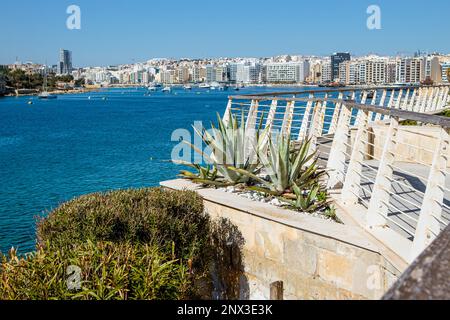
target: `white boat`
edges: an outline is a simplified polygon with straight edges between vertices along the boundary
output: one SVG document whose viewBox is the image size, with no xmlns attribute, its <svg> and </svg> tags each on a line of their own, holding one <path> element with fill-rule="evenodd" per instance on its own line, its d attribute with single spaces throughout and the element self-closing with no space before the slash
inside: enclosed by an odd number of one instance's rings
<svg viewBox="0 0 450 320">
<path fill-rule="evenodd" d="M 153 92 L 157 91 L 157 87 L 155 86 L 150 86 L 149 85 L 148 90 Z"/>
<path fill-rule="evenodd" d="M 217 82 L 213 82 L 212 84 L 211 82 L 211 90 L 215 90 L 219 88 L 220 86 L 221 85 Z"/>
<path fill-rule="evenodd" d="M 199 88 L 205 89 L 209 89 L 211 86 L 210 85 L 206 83 L 203 83 L 199 85 Z"/>
<path fill-rule="evenodd" d="M 189 85 L 185 85 L 184 88 L 186 90 L 192 90 L 192 87 Z"/>
<path fill-rule="evenodd" d="M 47 85 L 47 73 L 44 74 L 43 91 L 38 95 L 38 99 L 43 99 L 47 100 L 52 99 L 56 99 L 57 97 L 57 96 L 52 94 L 48 92 Z"/>
<path fill-rule="evenodd" d="M 163 92 L 171 92 L 172 88 L 171 90 L 171 87 L 167 86 L 163 88 L 162 91 Z"/>
<path fill-rule="evenodd" d="M 57 99 L 57 96 L 50 93 L 46 91 L 44 91 L 42 92 L 38 95 L 39 100 L 40 99 Z"/>
</svg>

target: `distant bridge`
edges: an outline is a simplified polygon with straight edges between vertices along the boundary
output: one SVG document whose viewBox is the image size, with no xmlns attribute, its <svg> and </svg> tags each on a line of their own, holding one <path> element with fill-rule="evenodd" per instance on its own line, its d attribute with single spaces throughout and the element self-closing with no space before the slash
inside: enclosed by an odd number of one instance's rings
<svg viewBox="0 0 450 320">
<path fill-rule="evenodd" d="M 363 227 L 406 262 L 411 262 L 431 243 L 450 222 L 450 141 L 449 135 L 450 119 L 435 115 L 449 108 L 449 85 L 419 86 L 326 89 L 230 96 L 224 119 L 228 120 L 230 114 L 244 115 L 247 127 L 256 127 L 263 116 L 264 126 L 291 136 L 293 141 L 300 141 L 311 137 L 313 149 L 317 150 L 323 166 L 327 168 L 329 176 L 326 183 L 337 206 L 345 212 L 343 219 L 345 223 L 355 224 Z"/>
</svg>

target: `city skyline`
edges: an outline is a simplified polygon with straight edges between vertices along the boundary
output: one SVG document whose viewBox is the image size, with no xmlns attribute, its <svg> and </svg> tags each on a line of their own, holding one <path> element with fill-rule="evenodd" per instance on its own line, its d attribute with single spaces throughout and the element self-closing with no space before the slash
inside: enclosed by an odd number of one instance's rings
<svg viewBox="0 0 450 320">
<path fill-rule="evenodd" d="M 76 1 L 81 10 L 81 30 L 68 30 L 65 25 L 67 17 L 66 10 L 72 2 L 62 0 L 57 4 L 47 1 L 36 3 L 25 0 L 20 0 L 13 3 L 2 4 L 7 15 L 0 21 L 0 27 L 6 31 L 0 55 L 0 64 L 12 64 L 18 56 L 21 61 L 55 64 L 58 58 L 55 53 L 61 48 L 69 48 L 78 57 L 72 62 L 76 67 L 114 65 L 145 61 L 153 57 L 179 58 L 264 57 L 286 54 L 327 56 L 336 51 L 348 51 L 357 56 L 373 53 L 384 55 L 411 55 L 417 50 L 446 53 L 450 51 L 450 45 L 434 36 L 441 27 L 450 8 L 450 3 L 433 1 L 423 11 L 417 0 L 409 1 L 407 5 L 403 2 L 376 1 L 381 10 L 382 30 L 369 30 L 366 25 L 367 15 L 366 10 L 372 1 L 348 1 L 344 3 L 323 0 L 312 3 L 306 2 L 283 1 L 276 7 L 267 10 L 267 3 L 256 4 L 231 2 L 226 8 L 200 1 L 186 3 L 173 0 L 170 5 L 159 3 L 144 3 L 130 0 L 127 4 L 117 4 L 113 8 L 99 2 Z M 294 17 L 286 12 L 299 12 Z"/>
</svg>

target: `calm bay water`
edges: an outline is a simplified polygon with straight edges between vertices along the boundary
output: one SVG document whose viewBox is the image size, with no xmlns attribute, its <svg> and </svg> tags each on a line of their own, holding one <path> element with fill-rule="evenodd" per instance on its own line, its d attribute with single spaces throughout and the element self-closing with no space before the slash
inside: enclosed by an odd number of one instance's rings
<svg viewBox="0 0 450 320">
<path fill-rule="evenodd" d="M 195 120 L 201 120 L 208 128 L 210 121 L 215 121 L 217 112 L 224 114 L 228 96 L 236 91 L 209 91 L 197 89 L 188 92 L 180 88 L 169 94 L 158 92 L 145 97 L 146 89 L 128 89 L 111 89 L 93 93 L 59 96 L 57 100 L 42 101 L 32 98 L 33 104 L 28 106 L 29 97 L 13 98 L 0 98 L 0 251 L 5 252 L 13 246 L 24 252 L 33 250 L 35 243 L 35 225 L 37 216 L 42 216 L 63 202 L 83 194 L 109 190 L 157 186 L 160 181 L 175 178 L 180 168 L 166 161 L 170 159 L 172 149 L 176 142 L 171 142 L 171 133 L 178 128 L 189 129 Z M 243 94 L 284 90 L 269 88 L 246 88 L 238 93 Z"/>
</svg>

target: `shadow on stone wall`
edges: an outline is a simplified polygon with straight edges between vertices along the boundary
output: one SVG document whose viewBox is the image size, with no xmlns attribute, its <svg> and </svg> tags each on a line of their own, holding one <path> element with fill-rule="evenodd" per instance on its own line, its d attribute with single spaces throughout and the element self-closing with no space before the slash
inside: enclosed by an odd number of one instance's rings
<svg viewBox="0 0 450 320">
<path fill-rule="evenodd" d="M 239 229 L 227 219 L 221 218 L 212 223 L 213 233 L 213 239 L 212 239 L 214 250 L 213 264 L 211 268 L 213 284 L 213 289 L 212 298 L 216 300 L 248 300 L 250 295 L 248 280 L 244 273 L 243 256 L 242 251 L 245 241 Z"/>
</svg>

